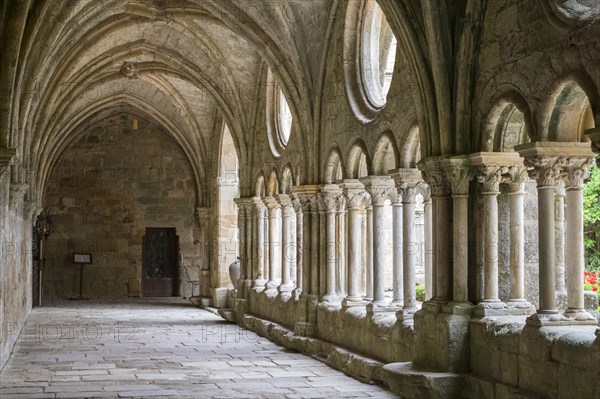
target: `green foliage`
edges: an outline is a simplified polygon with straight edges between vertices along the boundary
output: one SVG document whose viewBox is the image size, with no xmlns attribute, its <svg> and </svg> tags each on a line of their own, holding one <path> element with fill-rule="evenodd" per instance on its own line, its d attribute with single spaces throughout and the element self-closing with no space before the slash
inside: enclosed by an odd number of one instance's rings
<svg viewBox="0 0 600 399">
<path fill-rule="evenodd" d="M 425 301 L 425 286 L 423 285 L 417 285 L 416 288 L 416 298 L 417 300 L 422 302 Z"/>
<path fill-rule="evenodd" d="M 600 270 L 600 169 L 594 164 L 590 169 L 590 176 L 585 185 L 584 192 L 584 222 L 585 230 L 584 243 L 586 251 L 585 255 L 586 267 L 587 270 Z"/>
</svg>

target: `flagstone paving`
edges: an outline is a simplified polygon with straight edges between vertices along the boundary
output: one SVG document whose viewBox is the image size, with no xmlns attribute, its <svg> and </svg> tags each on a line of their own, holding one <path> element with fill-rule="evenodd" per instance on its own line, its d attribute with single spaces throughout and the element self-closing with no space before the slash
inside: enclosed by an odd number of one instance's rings
<svg viewBox="0 0 600 399">
<path fill-rule="evenodd" d="M 215 314 L 192 306 L 180 299 L 138 299 L 120 303 L 101 301 L 61 301 L 32 311 L 15 349 L 0 375 L 0 395 L 1 399 L 26 398 L 268 398 L 393 398 L 396 397 L 380 387 L 360 382 L 312 358 L 285 349 L 239 326 L 225 322 Z"/>
</svg>

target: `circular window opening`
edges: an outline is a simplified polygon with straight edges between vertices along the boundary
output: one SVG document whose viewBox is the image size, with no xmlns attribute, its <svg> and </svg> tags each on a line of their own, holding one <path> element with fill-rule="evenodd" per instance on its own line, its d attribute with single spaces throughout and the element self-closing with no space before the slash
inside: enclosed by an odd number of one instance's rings
<svg viewBox="0 0 600 399">
<path fill-rule="evenodd" d="M 363 9 L 360 39 L 360 56 L 359 60 L 362 85 L 367 100 L 372 107 L 377 110 L 382 108 L 386 103 L 387 95 L 391 85 L 396 56 L 397 41 L 381 9 L 375 0 L 368 0 Z"/>
<path fill-rule="evenodd" d="M 269 69 L 267 77 L 267 99 L 266 103 L 267 107 L 266 113 L 267 119 L 267 127 L 269 143 L 273 154 L 278 157 L 282 154 L 288 143 L 291 134 L 293 119 L 291 110 L 283 92 L 275 80 Z"/>
</svg>

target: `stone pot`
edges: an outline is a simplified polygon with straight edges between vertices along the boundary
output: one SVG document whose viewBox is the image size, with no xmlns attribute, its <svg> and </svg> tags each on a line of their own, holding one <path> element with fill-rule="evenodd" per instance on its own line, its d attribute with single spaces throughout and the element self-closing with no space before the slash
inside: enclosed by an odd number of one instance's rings
<svg viewBox="0 0 600 399">
<path fill-rule="evenodd" d="M 240 278 L 241 273 L 240 266 L 239 257 L 237 260 L 230 264 L 229 269 L 229 273 L 230 279 L 234 287 L 234 289 L 237 289 L 237 285 Z"/>
</svg>

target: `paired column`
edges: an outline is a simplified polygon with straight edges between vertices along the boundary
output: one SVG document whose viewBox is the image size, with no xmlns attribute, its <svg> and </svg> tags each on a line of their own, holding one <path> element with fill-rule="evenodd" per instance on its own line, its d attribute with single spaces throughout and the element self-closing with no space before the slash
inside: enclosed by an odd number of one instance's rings
<svg viewBox="0 0 600 399">
<path fill-rule="evenodd" d="M 238 218 L 237 224 L 238 230 L 238 249 L 237 253 L 240 265 L 240 273 L 238 281 L 231 281 L 236 291 L 236 297 L 239 299 L 244 297 L 244 282 L 246 278 L 246 270 L 249 260 L 246 256 L 247 240 L 247 231 L 246 227 L 247 221 L 246 215 L 248 208 L 247 198 L 237 198 L 233 201 L 237 204 L 238 210 L 237 214 Z"/>
<path fill-rule="evenodd" d="M 296 237 L 295 241 L 296 255 L 296 287 L 294 290 L 294 294 L 297 299 L 300 296 L 303 290 L 303 282 L 304 278 L 303 274 L 304 236 L 304 214 L 302 204 L 297 194 L 295 193 L 292 199 L 292 203 L 296 217 Z"/>
<path fill-rule="evenodd" d="M 281 284 L 278 288 L 278 292 L 291 292 L 293 288 L 291 280 L 291 266 L 293 259 L 295 256 L 295 249 L 292 244 L 291 239 L 291 219 L 293 212 L 291 198 L 285 194 L 281 194 L 277 196 L 277 202 L 280 204 L 282 216 L 282 244 L 281 248 L 282 262 Z"/>
<path fill-rule="evenodd" d="M 361 211 L 367 203 L 369 197 L 364 189 L 364 185 L 358 180 L 346 181 L 342 184 L 347 205 L 348 221 L 347 237 L 348 243 L 348 292 L 342 303 L 344 307 L 360 306 L 365 304 L 362 297 L 360 285 L 362 273 L 362 243 L 363 239 L 361 217 Z"/>
<path fill-rule="evenodd" d="M 281 247 L 281 205 L 272 197 L 265 197 L 264 201 L 268 211 L 269 248 L 269 280 L 266 285 L 267 291 L 275 291 L 279 285 L 279 275 L 281 271 L 282 264 L 281 259 L 282 252 Z"/>
<path fill-rule="evenodd" d="M 424 195 L 424 239 L 425 251 L 424 255 L 425 259 L 424 261 L 425 295 L 425 300 L 427 301 L 431 299 L 433 294 L 432 264 L 433 256 L 432 250 L 433 242 L 432 209 L 432 203 L 429 188 L 427 188 L 427 196 Z"/>
<path fill-rule="evenodd" d="M 529 177 L 537 181 L 538 194 L 539 274 L 539 307 L 536 313 L 529 318 L 528 322 L 535 325 L 556 324 L 595 324 L 596 320 L 583 310 L 583 227 L 582 190 L 588 164 L 593 155 L 587 143 L 535 142 L 515 147 L 521 156 L 525 158 L 525 165 L 528 170 Z M 556 272 L 554 198 L 557 180 L 565 178 L 567 189 L 567 293 L 568 310 L 564 315 L 560 315 L 556 306 Z"/>
<path fill-rule="evenodd" d="M 393 180 L 388 176 L 371 176 L 361 179 L 366 189 L 371 194 L 373 221 L 373 301 L 367 305 L 367 309 L 370 313 L 393 310 L 385 300 L 384 287 L 385 252 L 384 231 L 385 218 L 384 207 L 385 201 L 391 198 L 395 189 Z"/>
</svg>

